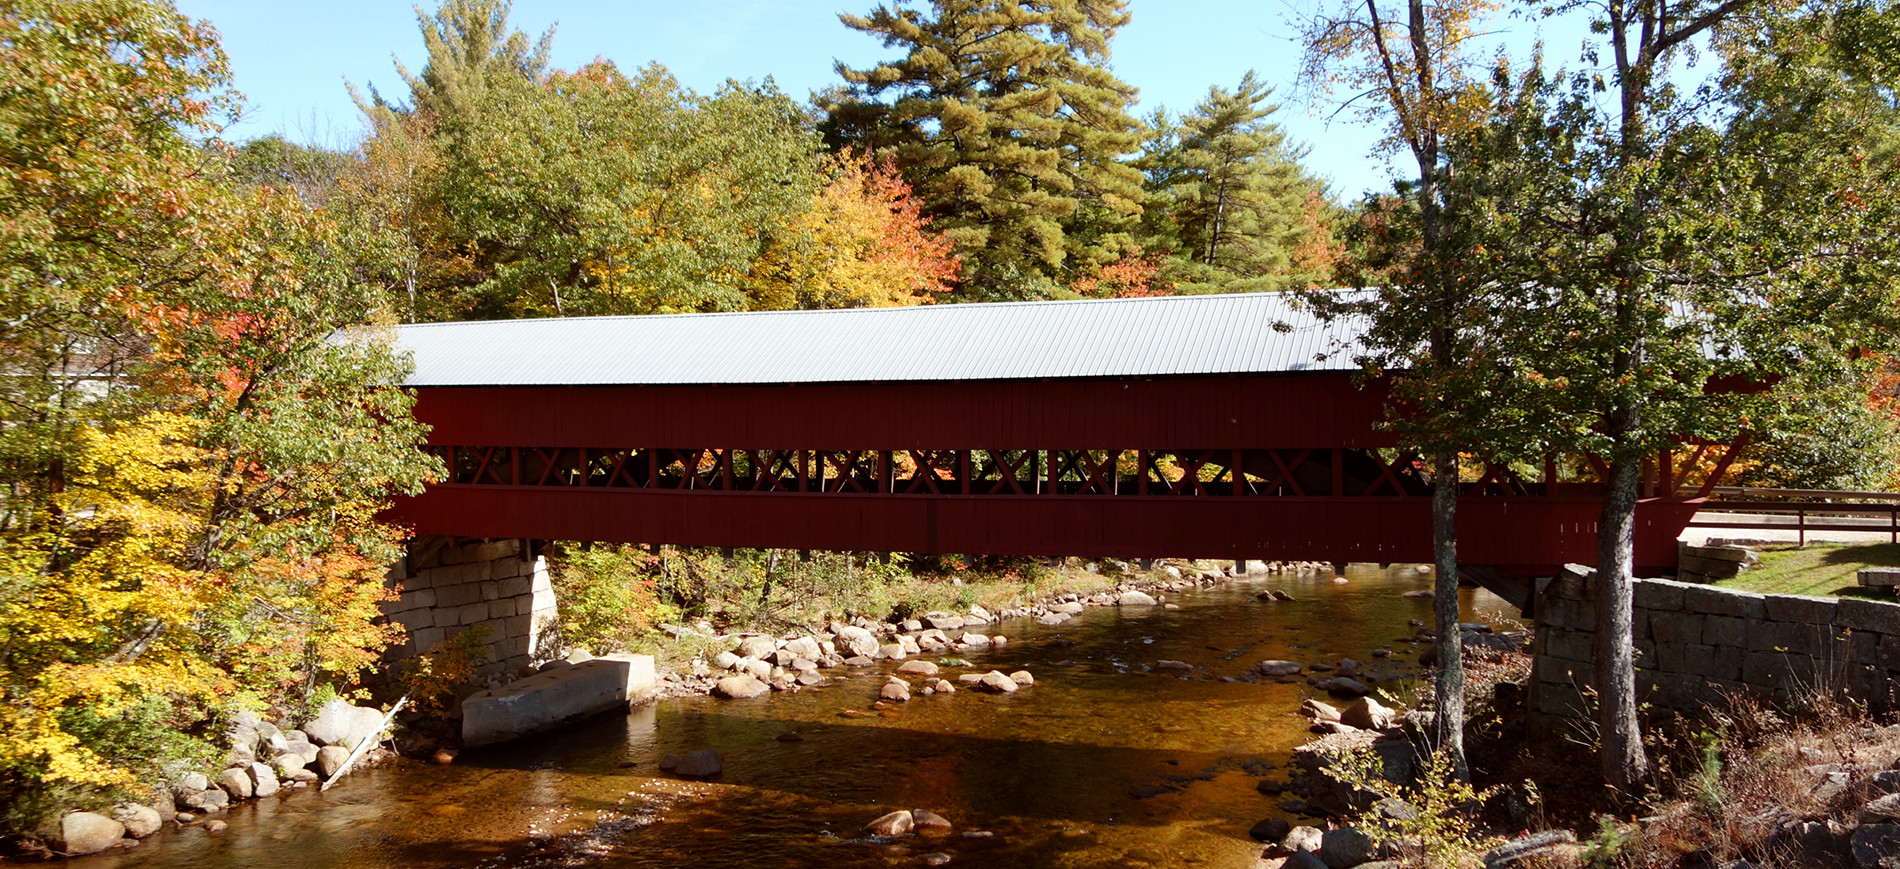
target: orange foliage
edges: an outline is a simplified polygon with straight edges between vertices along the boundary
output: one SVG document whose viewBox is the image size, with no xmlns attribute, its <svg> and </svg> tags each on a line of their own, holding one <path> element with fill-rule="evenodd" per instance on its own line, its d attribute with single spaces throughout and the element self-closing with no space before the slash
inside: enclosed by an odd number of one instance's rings
<svg viewBox="0 0 1900 869">
<path fill-rule="evenodd" d="M 1111 263 L 1093 268 L 1072 283 L 1070 289 L 1086 298 L 1133 298 L 1172 295 L 1172 287 L 1160 277 L 1160 259 L 1158 255 L 1132 252 Z"/>
</svg>

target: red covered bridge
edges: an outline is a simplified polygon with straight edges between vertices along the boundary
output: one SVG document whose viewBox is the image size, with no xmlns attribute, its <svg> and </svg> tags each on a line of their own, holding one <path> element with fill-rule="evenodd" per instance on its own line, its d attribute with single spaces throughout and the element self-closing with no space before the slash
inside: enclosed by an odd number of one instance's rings
<svg viewBox="0 0 1900 869">
<path fill-rule="evenodd" d="M 1385 383 L 1354 384 L 1351 327 L 1314 321 L 1277 294 L 433 324 L 402 327 L 400 343 L 415 354 L 416 417 L 432 426 L 430 446 L 447 461 L 451 477 L 396 505 L 396 516 L 425 534 L 834 550 L 1381 562 L 1430 562 L 1429 484 L 1381 428 Z M 1542 480 L 1524 481 L 1499 470 L 1462 488 L 1460 558 L 1510 574 L 1551 574 L 1560 564 L 1595 560 L 1598 485 L 1559 479 L 1549 465 Z M 1702 498 L 1653 497 L 1638 506 L 1636 561 L 1650 571 L 1674 567 L 1677 538 Z M 1673 463 L 1665 462 L 1650 490 L 1673 493 Z"/>
</svg>

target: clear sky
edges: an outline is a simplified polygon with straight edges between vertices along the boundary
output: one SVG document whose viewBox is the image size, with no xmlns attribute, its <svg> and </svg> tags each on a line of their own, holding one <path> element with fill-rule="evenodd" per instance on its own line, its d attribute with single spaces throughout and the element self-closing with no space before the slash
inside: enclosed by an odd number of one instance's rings
<svg viewBox="0 0 1900 869">
<path fill-rule="evenodd" d="M 896 53 L 837 21 L 839 11 L 866 12 L 874 0 L 516 0 L 512 21 L 533 36 L 554 25 L 553 62 L 569 69 L 601 56 L 628 70 L 657 60 L 693 89 L 710 92 L 726 79 L 760 80 L 770 75 L 794 99 L 836 83 L 834 60 L 861 67 Z M 230 57 L 236 87 L 248 97 L 248 114 L 228 135 L 246 139 L 278 132 L 295 141 L 347 147 L 362 131 L 344 83 L 373 84 L 395 98 L 406 94 L 391 57 L 419 71 L 425 57 L 412 4 L 403 0 L 176 0 L 183 13 L 215 24 Z M 1299 53 L 1287 17 L 1290 5 L 1259 0 L 1130 0 L 1133 20 L 1112 44 L 1114 72 L 1141 91 L 1141 115 L 1162 104 L 1177 110 L 1191 107 L 1214 83 L 1231 88 L 1249 68 L 1274 85 L 1283 108 L 1276 118 L 1311 151 L 1306 161 L 1344 199 L 1388 184 L 1385 162 L 1370 153 L 1377 132 L 1344 116 L 1327 121 L 1328 107 L 1310 111 L 1293 85 Z"/>
</svg>

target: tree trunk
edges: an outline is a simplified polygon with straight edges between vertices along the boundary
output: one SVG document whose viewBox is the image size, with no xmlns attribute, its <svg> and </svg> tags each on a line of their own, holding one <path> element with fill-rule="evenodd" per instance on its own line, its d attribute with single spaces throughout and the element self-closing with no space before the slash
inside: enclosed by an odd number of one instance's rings
<svg viewBox="0 0 1900 869">
<path fill-rule="evenodd" d="M 1613 461 L 1599 525 L 1599 549 L 1595 591 L 1596 599 L 1594 652 L 1601 736 L 1601 766 L 1606 782 L 1627 794 L 1636 794 L 1648 780 L 1648 765 L 1638 726 L 1632 632 L 1633 592 L 1633 516 L 1639 482 L 1640 460 Z M 1625 424 L 1639 412 L 1627 407 L 1617 414 Z"/>
<path fill-rule="evenodd" d="M 1463 742 L 1465 675 L 1463 665 L 1455 514 L 1459 489 L 1456 452 L 1442 449 L 1435 453 L 1432 500 L 1433 534 L 1436 573 L 1434 603 L 1439 668 L 1435 682 L 1434 729 L 1438 748 L 1449 755 L 1459 778 L 1468 778 Z"/>
</svg>

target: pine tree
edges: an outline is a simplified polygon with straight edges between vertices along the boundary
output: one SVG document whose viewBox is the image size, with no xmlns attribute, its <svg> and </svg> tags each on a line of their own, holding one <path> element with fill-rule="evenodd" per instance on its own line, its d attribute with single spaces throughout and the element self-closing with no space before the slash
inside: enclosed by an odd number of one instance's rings
<svg viewBox="0 0 1900 869">
<path fill-rule="evenodd" d="M 1294 254 L 1309 233 L 1306 212 L 1309 197 L 1323 186 L 1303 172 L 1298 161 L 1302 153 L 1290 144 L 1282 127 L 1268 120 L 1279 107 L 1268 101 L 1273 92 L 1249 70 L 1233 91 L 1214 86 L 1194 110 L 1172 124 L 1159 112 L 1143 163 L 1156 198 L 1150 202 L 1150 212 L 1163 211 L 1170 226 L 1175 253 L 1169 264 L 1169 279 L 1185 291 L 1258 291 L 1313 283 L 1317 275 L 1304 274 Z"/>
<path fill-rule="evenodd" d="M 894 1 L 863 16 L 841 15 L 846 26 L 881 37 L 886 47 L 905 47 L 905 57 L 862 70 L 838 66 L 850 87 L 829 102 L 826 129 L 834 142 L 890 153 L 924 204 L 924 214 L 956 244 L 964 265 L 957 297 L 970 300 L 1057 296 L 1078 276 L 1137 252 L 1131 232 L 1145 198 L 1139 171 L 1121 160 L 1138 146 L 1140 125 L 1127 111 L 1137 93 L 1106 68 L 1113 36 L 1130 19 L 1121 0 L 933 0 L 927 12 Z"/>
</svg>

